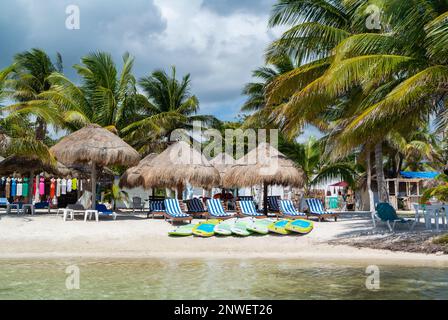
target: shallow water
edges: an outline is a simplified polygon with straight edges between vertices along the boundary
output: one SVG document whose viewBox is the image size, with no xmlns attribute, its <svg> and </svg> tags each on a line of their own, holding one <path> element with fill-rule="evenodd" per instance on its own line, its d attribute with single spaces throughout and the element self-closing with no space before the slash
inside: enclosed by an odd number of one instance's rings
<svg viewBox="0 0 448 320">
<path fill-rule="evenodd" d="M 443 268 L 389 266 L 378 266 L 380 270 L 380 289 L 373 291 L 366 288 L 366 265 L 354 265 L 326 263 L 322 262 L 316 263 L 290 260 L 286 261 L 268 260 L 124 260 L 0 260 L 0 299 L 448 299 L 448 269 Z M 69 276 L 66 272 L 69 266 L 78 267 L 80 272 L 79 289 L 67 290 L 66 281 Z M 68 281 L 69 287 L 77 282 Z"/>
</svg>

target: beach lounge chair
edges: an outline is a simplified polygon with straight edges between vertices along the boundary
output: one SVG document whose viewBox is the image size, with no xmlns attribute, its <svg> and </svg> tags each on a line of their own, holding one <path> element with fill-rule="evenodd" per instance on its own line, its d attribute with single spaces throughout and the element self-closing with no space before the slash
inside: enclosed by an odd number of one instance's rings
<svg viewBox="0 0 448 320">
<path fill-rule="evenodd" d="M 139 197 L 133 197 L 132 200 L 133 208 L 133 212 L 134 214 L 136 209 L 142 211 L 143 211 L 144 207 L 144 203 L 143 203 L 141 198 Z"/>
<path fill-rule="evenodd" d="M 256 209 L 255 203 L 252 201 L 246 201 L 242 200 L 244 201 L 237 201 L 237 216 L 240 217 L 247 217 L 262 218 L 266 218 L 266 216 L 258 212 Z"/>
<path fill-rule="evenodd" d="M 9 202 L 7 198 L 0 198 L 0 206 L 5 207 L 9 204 Z"/>
<path fill-rule="evenodd" d="M 237 199 L 237 201 L 252 201 L 254 200 L 253 196 L 238 196 Z"/>
<path fill-rule="evenodd" d="M 164 202 L 165 206 L 165 210 L 164 214 L 165 220 L 171 220 L 172 224 L 175 221 L 190 221 L 192 220 L 192 216 L 187 214 L 183 212 L 177 199 L 165 199 Z"/>
<path fill-rule="evenodd" d="M 200 216 L 205 215 L 207 214 L 207 210 L 204 208 L 203 203 L 200 199 L 196 198 L 194 198 L 186 201 L 187 209 L 187 213 L 192 215 L 195 216 Z"/>
<path fill-rule="evenodd" d="M 232 218 L 234 216 L 233 215 L 227 212 L 225 212 L 224 207 L 222 203 L 219 199 L 208 199 L 207 202 L 207 208 L 208 212 L 206 214 L 207 218 L 226 219 Z"/>
<path fill-rule="evenodd" d="M 306 203 L 308 207 L 308 211 L 307 216 L 312 216 L 317 217 L 319 221 L 323 221 L 324 219 L 333 217 L 336 222 L 337 220 L 337 214 L 338 213 L 325 211 L 325 209 L 320 199 L 310 198 L 311 199 L 306 199 Z"/>
<path fill-rule="evenodd" d="M 378 203 L 376 207 L 376 211 L 374 213 L 372 217 L 374 228 L 376 227 L 376 220 L 381 221 L 386 223 L 390 231 L 393 232 L 395 228 L 397 222 L 401 223 L 408 224 L 410 231 L 412 227 L 412 219 L 405 219 L 398 217 L 395 209 L 388 203 Z M 391 224 L 392 221 L 392 226 Z"/>
<path fill-rule="evenodd" d="M 297 210 L 294 206 L 293 202 L 290 200 L 280 200 L 279 203 L 280 216 L 285 218 L 292 219 L 301 219 L 308 218 L 306 214 Z"/>
<path fill-rule="evenodd" d="M 112 216 L 113 220 L 116 220 L 117 214 L 111 210 L 107 209 L 107 207 L 103 204 L 97 204 L 96 206 L 96 210 L 97 210 L 100 216 Z"/>
<path fill-rule="evenodd" d="M 268 211 L 276 214 L 280 213 L 279 202 L 280 200 L 281 202 L 281 196 L 268 196 L 267 199 Z"/>
<path fill-rule="evenodd" d="M 149 215 L 152 214 L 152 218 L 154 218 L 154 215 L 157 214 L 163 214 L 165 211 L 165 205 L 164 200 L 150 200 L 149 205 L 149 211 L 147 215 L 147 218 L 149 218 Z"/>
</svg>

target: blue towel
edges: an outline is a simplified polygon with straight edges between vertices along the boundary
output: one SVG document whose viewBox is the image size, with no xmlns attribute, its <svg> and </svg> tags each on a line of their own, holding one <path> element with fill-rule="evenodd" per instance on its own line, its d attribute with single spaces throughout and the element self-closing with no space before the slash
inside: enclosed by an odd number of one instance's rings
<svg viewBox="0 0 448 320">
<path fill-rule="evenodd" d="M 208 199 L 207 202 L 207 208 L 210 215 L 218 217 L 227 217 L 232 215 L 230 214 L 225 212 L 220 200 L 216 199 Z"/>
</svg>

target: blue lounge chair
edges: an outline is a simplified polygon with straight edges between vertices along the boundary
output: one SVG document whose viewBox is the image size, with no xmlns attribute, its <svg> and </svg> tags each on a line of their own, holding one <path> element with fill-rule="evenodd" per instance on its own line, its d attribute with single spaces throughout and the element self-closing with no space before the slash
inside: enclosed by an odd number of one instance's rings
<svg viewBox="0 0 448 320">
<path fill-rule="evenodd" d="M 6 198 L 0 198 L 0 206 L 2 206 L 6 207 L 9 203 L 8 199 Z"/>
<path fill-rule="evenodd" d="M 376 226 L 375 219 L 386 223 L 390 231 L 393 232 L 396 224 L 397 222 L 401 223 L 408 224 L 409 229 L 411 230 L 413 221 L 409 219 L 405 219 L 398 217 L 398 216 L 395 209 L 388 203 L 378 203 L 376 207 L 376 211 L 374 214 L 372 218 L 374 226 L 375 228 Z M 392 221 L 392 226 L 391 224 Z"/>
<path fill-rule="evenodd" d="M 243 217 L 266 218 L 266 216 L 258 212 L 253 201 L 237 201 L 237 216 L 242 217 Z"/>
<path fill-rule="evenodd" d="M 100 216 L 112 216 L 113 220 L 116 220 L 117 214 L 111 210 L 107 209 L 107 207 L 103 204 L 97 204 L 95 208 L 98 212 Z"/>
<path fill-rule="evenodd" d="M 279 196 L 268 196 L 267 199 L 268 211 L 276 214 L 280 212 L 279 203 L 280 200 L 281 202 L 281 197 Z"/>
<path fill-rule="evenodd" d="M 192 215 L 195 216 L 201 216 L 208 213 L 207 212 L 205 209 L 201 200 L 197 198 L 194 198 L 186 201 L 187 207 L 187 213 Z"/>
<path fill-rule="evenodd" d="M 207 210 L 208 210 L 207 214 L 207 218 L 228 219 L 232 217 L 233 215 L 229 213 L 225 212 L 224 208 L 221 201 L 218 199 L 208 199 L 207 202 Z"/>
<path fill-rule="evenodd" d="M 298 211 L 294 206 L 292 201 L 290 200 L 280 200 L 279 203 L 280 215 L 287 218 L 292 219 L 302 219 L 307 217 L 305 213 Z"/>
<path fill-rule="evenodd" d="M 308 211 L 307 216 L 313 216 L 317 217 L 319 221 L 321 221 L 327 218 L 334 217 L 334 220 L 337 221 L 337 214 L 338 213 L 325 211 L 324 207 L 320 199 L 310 198 L 311 199 L 306 199 L 306 203 L 308 207 Z"/>
<path fill-rule="evenodd" d="M 150 200 L 149 205 L 149 211 L 147 215 L 147 219 L 148 218 L 151 213 L 153 218 L 154 218 L 154 215 L 157 214 L 163 214 L 165 211 L 165 205 L 164 200 Z"/>
<path fill-rule="evenodd" d="M 177 199 L 166 199 L 164 200 L 165 208 L 165 212 L 163 212 L 166 221 L 167 220 L 171 220 L 172 224 L 175 221 L 190 221 L 192 220 L 192 216 L 187 214 L 183 212 Z"/>
</svg>

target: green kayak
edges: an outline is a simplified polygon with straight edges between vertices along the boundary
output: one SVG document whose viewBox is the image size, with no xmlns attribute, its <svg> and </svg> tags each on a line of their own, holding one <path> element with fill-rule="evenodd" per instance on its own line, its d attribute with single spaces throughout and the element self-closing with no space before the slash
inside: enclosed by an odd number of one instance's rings
<svg viewBox="0 0 448 320">
<path fill-rule="evenodd" d="M 184 225 L 177 227 L 171 231 L 168 232 L 168 235 L 173 236 L 189 236 L 193 234 L 193 228 L 197 225 L 195 224 L 186 224 L 188 225 Z"/>
<path fill-rule="evenodd" d="M 215 226 L 214 229 L 215 234 L 219 235 L 228 236 L 232 234 L 232 228 L 235 224 L 237 220 L 237 218 L 233 218 L 231 219 L 230 219 L 223 221 Z"/>
<path fill-rule="evenodd" d="M 252 231 L 250 231 L 247 229 L 247 225 L 250 223 L 252 218 L 245 218 L 241 219 L 238 219 L 232 227 L 231 229 L 232 233 L 239 236 L 244 236 L 242 237 L 248 236 L 252 234 Z"/>
<path fill-rule="evenodd" d="M 250 222 L 247 225 L 246 229 L 255 233 L 262 234 L 266 234 L 269 232 L 268 227 L 271 224 L 275 222 L 275 220 L 273 219 L 268 219 L 254 219 Z"/>
</svg>

